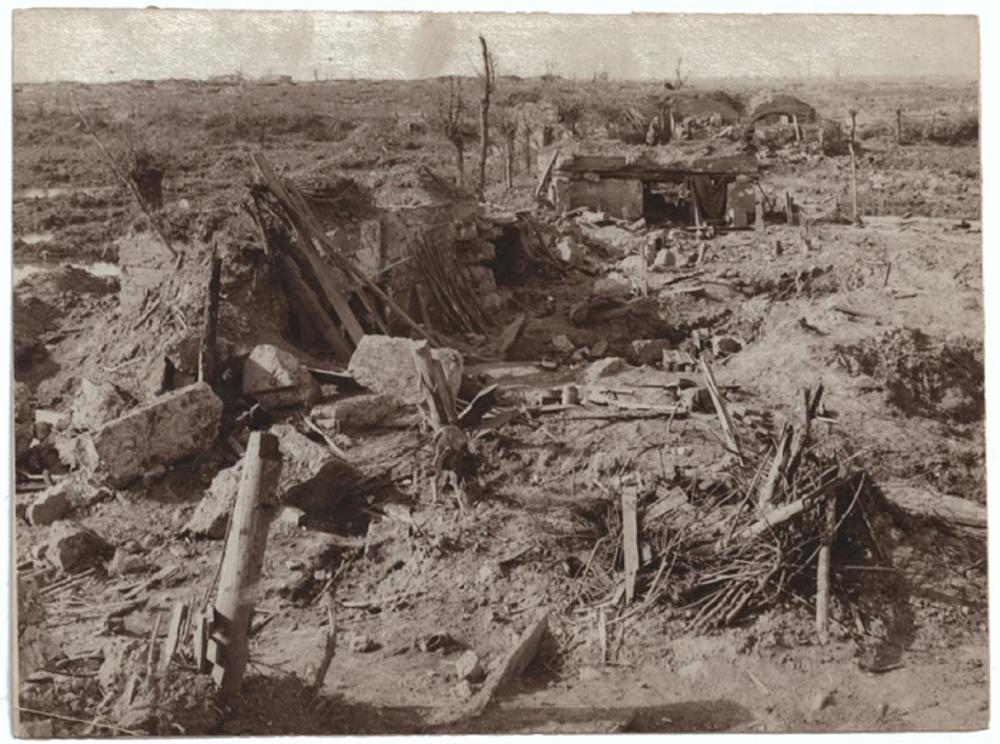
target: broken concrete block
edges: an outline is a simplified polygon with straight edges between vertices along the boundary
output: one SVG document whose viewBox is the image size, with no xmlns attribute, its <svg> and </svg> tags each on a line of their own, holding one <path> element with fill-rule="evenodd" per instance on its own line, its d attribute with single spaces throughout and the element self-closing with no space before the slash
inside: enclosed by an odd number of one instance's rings
<svg viewBox="0 0 1000 744">
<path fill-rule="evenodd" d="M 575 346 L 570 338 L 566 334 L 561 334 L 552 338 L 551 343 L 552 347 L 557 351 L 561 353 L 573 353 Z"/>
<path fill-rule="evenodd" d="M 644 364 L 655 364 L 661 361 L 664 351 L 672 348 L 673 344 L 668 339 L 638 339 L 631 342 L 627 349 L 626 356 L 629 362 L 639 365 Z"/>
<path fill-rule="evenodd" d="M 318 401 L 320 394 L 320 386 L 302 362 L 293 354 L 285 350 L 269 344 L 263 344 L 255 347 L 243 365 L 243 393 L 257 400 L 266 408 L 271 407 L 276 408 L 300 405 L 311 405 Z"/>
<path fill-rule="evenodd" d="M 101 564 L 114 556 L 114 547 L 90 529 L 78 524 L 62 520 L 53 526 L 47 545 L 45 554 L 47 559 L 65 573 L 78 573 Z"/>
<path fill-rule="evenodd" d="M 199 382 L 156 398 L 121 417 L 108 422 L 91 434 L 81 435 L 79 442 L 80 460 L 96 479 L 117 487 L 123 487 L 146 474 L 209 448 L 217 435 L 223 404 L 207 383 Z"/>
<path fill-rule="evenodd" d="M 358 345 L 349 362 L 348 371 L 355 381 L 372 392 L 391 396 L 397 400 L 410 405 L 416 405 L 424 400 L 412 351 L 419 342 L 411 339 L 378 335 L 366 335 Z M 440 362 L 453 396 L 458 396 L 464 364 L 462 356 L 456 349 L 432 349 L 432 356 Z"/>
<path fill-rule="evenodd" d="M 81 381 L 79 391 L 73 402 L 71 423 L 74 429 L 82 431 L 93 431 L 98 429 L 106 423 L 117 418 L 123 413 L 127 406 L 125 399 L 111 383 L 96 384 L 83 377 Z"/>
<path fill-rule="evenodd" d="M 584 374 L 584 381 L 589 384 L 593 384 L 599 380 L 616 374 L 625 369 L 625 361 L 619 357 L 608 357 L 594 362 L 587 368 Z"/>
<path fill-rule="evenodd" d="M 365 430 L 396 422 L 404 415 L 398 401 L 391 396 L 380 394 L 362 394 L 314 406 L 310 414 L 316 422 L 327 429 L 352 430 Z"/>
<path fill-rule="evenodd" d="M 485 671 L 477 654 L 471 650 L 466 650 L 458 659 L 455 663 L 456 673 L 460 680 L 466 680 L 473 683 L 481 681 L 485 676 Z"/>
<path fill-rule="evenodd" d="M 72 482 L 66 479 L 39 494 L 26 510 L 26 517 L 29 523 L 35 526 L 45 526 L 64 518 L 73 509 L 73 501 L 71 497 Z"/>
</svg>

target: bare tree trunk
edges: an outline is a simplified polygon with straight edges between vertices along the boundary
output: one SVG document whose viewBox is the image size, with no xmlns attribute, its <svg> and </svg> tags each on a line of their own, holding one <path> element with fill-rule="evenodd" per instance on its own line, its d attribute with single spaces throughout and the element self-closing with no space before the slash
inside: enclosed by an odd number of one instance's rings
<svg viewBox="0 0 1000 744">
<path fill-rule="evenodd" d="M 531 129 L 525 124 L 522 129 L 523 137 L 523 145 L 524 167 L 525 171 L 530 173 L 532 168 L 531 147 Z"/>
<path fill-rule="evenodd" d="M 458 182 L 459 188 L 464 188 L 464 144 L 460 139 L 454 143 L 456 151 L 456 162 L 458 177 Z"/>
<path fill-rule="evenodd" d="M 484 196 L 486 181 L 486 168 L 489 143 L 489 117 L 490 98 L 494 84 L 494 75 L 492 67 L 492 61 L 484 35 L 479 35 L 484 66 L 483 73 L 483 94 L 480 104 L 480 149 L 478 183 L 478 193 L 480 200 Z"/>
</svg>

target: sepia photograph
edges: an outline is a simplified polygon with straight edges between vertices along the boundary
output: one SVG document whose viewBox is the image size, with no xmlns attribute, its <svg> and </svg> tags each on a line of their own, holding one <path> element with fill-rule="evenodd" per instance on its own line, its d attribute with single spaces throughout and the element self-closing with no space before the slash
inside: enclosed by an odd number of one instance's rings
<svg viewBox="0 0 1000 744">
<path fill-rule="evenodd" d="M 606 13 L 269 10 L 243 9 L 21 8 L 11 22 L 9 414 L 11 734 L 23 738 L 982 731 L 990 726 L 980 28 L 977 15 Z"/>
</svg>

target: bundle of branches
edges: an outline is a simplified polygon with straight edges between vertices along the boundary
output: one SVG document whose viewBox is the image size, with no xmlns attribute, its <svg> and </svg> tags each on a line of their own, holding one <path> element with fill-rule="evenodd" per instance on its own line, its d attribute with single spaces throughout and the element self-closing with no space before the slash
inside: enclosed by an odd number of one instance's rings
<svg viewBox="0 0 1000 744">
<path fill-rule="evenodd" d="M 615 623 L 663 603 L 684 611 L 691 629 L 698 630 L 732 624 L 775 606 L 792 596 L 817 601 L 817 625 L 822 636 L 826 630 L 831 553 L 856 555 L 858 544 L 869 544 L 870 529 L 859 515 L 859 503 L 870 495 L 863 473 L 852 465 L 853 456 L 821 449 L 810 441 L 810 425 L 817 412 L 823 387 L 804 392 L 803 420 L 798 430 L 786 423 L 774 444 L 752 452 L 741 449 L 714 478 L 691 476 L 674 479 L 667 494 L 656 499 L 656 488 L 638 489 L 636 545 L 630 550 L 644 557 L 629 592 L 627 508 L 618 509 L 609 503 L 602 516 L 604 535 L 594 547 L 591 562 L 598 567 L 585 573 L 590 583 L 579 594 L 585 600 L 611 589 L 610 597 L 602 603 L 621 607 Z M 618 571 L 625 564 L 625 587 Z M 740 449 L 738 436 L 729 441 Z M 634 597 L 633 607 L 628 606 L 628 596 Z"/>
<path fill-rule="evenodd" d="M 475 290 L 455 256 L 453 249 L 429 244 L 427 233 L 421 233 L 410 247 L 414 260 L 433 296 L 445 317 L 458 328 L 473 333 L 484 333 L 489 324 L 486 314 L 479 302 Z"/>
</svg>

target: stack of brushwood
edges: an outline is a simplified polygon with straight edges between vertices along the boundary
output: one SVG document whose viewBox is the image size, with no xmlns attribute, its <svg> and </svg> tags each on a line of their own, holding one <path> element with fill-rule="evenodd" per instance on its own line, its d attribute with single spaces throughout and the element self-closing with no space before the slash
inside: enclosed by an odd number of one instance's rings
<svg viewBox="0 0 1000 744">
<path fill-rule="evenodd" d="M 822 643 L 827 639 L 830 601 L 831 559 L 835 556 L 839 565 L 858 561 L 878 550 L 868 517 L 878 495 L 847 453 L 824 450 L 811 441 L 810 431 L 821 401 L 821 387 L 803 391 L 801 423 L 796 428 L 786 422 L 775 441 L 758 451 L 746 451 L 736 436 L 729 439 L 727 464 L 711 477 L 690 474 L 667 483 L 667 493 L 634 480 L 623 484 L 621 505 L 605 502 L 600 515 L 589 515 L 601 534 L 584 571 L 577 602 L 615 612 L 617 621 L 636 616 L 655 606 L 670 605 L 688 620 L 688 629 L 701 630 L 740 623 L 759 613 L 791 601 L 815 604 L 817 631 Z M 717 400 L 721 420 L 726 418 L 723 401 Z"/>
</svg>

